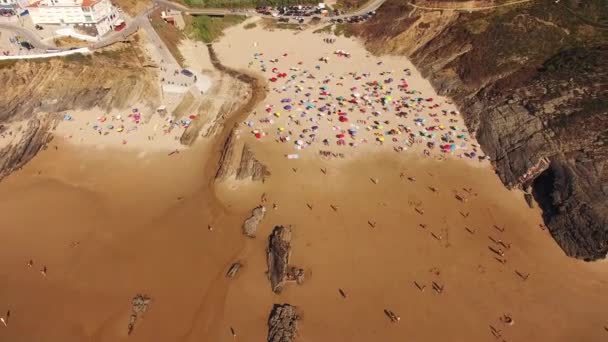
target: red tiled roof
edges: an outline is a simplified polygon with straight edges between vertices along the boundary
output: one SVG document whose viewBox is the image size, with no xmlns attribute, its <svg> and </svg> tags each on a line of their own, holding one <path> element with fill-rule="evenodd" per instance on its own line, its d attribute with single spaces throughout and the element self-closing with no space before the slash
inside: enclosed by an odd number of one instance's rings
<svg viewBox="0 0 608 342">
<path fill-rule="evenodd" d="M 93 6 L 99 2 L 99 0 L 83 0 L 82 5 L 82 7 L 89 7 Z"/>
<path fill-rule="evenodd" d="M 34 8 L 39 7 L 39 5 L 41 1 L 36 1 L 36 2 L 29 4 L 31 5 L 25 6 L 28 8 Z"/>
<path fill-rule="evenodd" d="M 101 0 L 83 0 L 81 7 L 91 7 L 97 4 Z M 29 8 L 33 8 L 40 7 L 41 0 L 39 0 L 35 2 L 25 7 Z"/>
</svg>

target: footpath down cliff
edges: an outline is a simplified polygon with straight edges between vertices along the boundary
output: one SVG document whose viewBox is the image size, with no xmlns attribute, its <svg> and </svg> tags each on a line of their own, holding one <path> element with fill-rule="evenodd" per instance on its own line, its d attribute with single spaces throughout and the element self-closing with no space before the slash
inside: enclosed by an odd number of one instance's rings
<svg viewBox="0 0 608 342">
<path fill-rule="evenodd" d="M 608 251 L 608 100 L 608 8 L 602 0 L 576 1 L 535 1 L 481 11 L 428 10 L 421 7 L 459 7 L 456 1 L 416 1 L 414 6 L 404 1 L 388 0 L 372 20 L 354 27 L 354 33 L 364 38 L 372 51 L 379 53 L 394 53 L 407 55 L 425 76 L 429 78 L 439 92 L 454 99 L 460 107 L 468 126 L 476 135 L 485 152 L 491 157 L 501 179 L 507 187 L 530 188 L 544 213 L 546 223 L 555 239 L 567 255 L 588 260 L 603 259 Z"/>
</svg>

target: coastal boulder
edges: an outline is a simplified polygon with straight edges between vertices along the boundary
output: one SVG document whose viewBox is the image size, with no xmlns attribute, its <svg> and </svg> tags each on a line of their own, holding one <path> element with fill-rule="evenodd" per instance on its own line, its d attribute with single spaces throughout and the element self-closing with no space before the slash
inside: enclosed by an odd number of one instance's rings
<svg viewBox="0 0 608 342">
<path fill-rule="evenodd" d="M 132 300 L 132 312 L 129 319 L 128 330 L 128 334 L 130 335 L 134 329 L 136 323 L 139 318 L 146 312 L 151 301 L 151 298 L 145 295 L 141 294 L 137 294 Z"/>
<path fill-rule="evenodd" d="M 246 142 L 243 146 L 240 163 L 236 173 L 236 179 L 239 180 L 251 178 L 254 181 L 262 181 L 266 179 L 270 174 L 268 167 L 257 160 L 252 150 Z"/>
<path fill-rule="evenodd" d="M 270 314 L 268 321 L 268 335 L 267 342 L 290 342 L 294 341 L 297 335 L 297 323 L 300 318 L 295 307 L 289 304 L 275 304 Z"/>
<path fill-rule="evenodd" d="M 15 143 L 6 145 L 4 148 L 0 149 L 0 180 L 8 175 L 12 172 L 22 167 L 34 157 L 39 151 L 45 147 L 47 143 L 51 141 L 53 137 L 51 130 L 55 128 L 58 121 L 56 115 L 41 115 L 30 119 L 27 123 L 27 125 L 19 138 Z"/>
<path fill-rule="evenodd" d="M 242 228 L 243 234 L 249 237 L 254 238 L 259 224 L 265 215 L 266 209 L 264 206 L 258 206 L 252 210 L 252 215 L 244 221 Z"/>
<path fill-rule="evenodd" d="M 268 272 L 268 276 L 271 283 L 272 292 L 278 293 L 282 292 L 288 269 L 289 260 L 291 252 L 291 241 L 292 233 L 290 227 L 277 226 L 274 229 L 269 238 L 267 253 Z"/>
<path fill-rule="evenodd" d="M 268 277 L 270 281 L 272 291 L 276 293 L 280 293 L 284 286 L 285 282 L 290 281 L 301 285 L 304 281 L 305 273 L 304 269 L 293 265 L 289 265 L 289 260 L 291 253 L 291 244 L 292 232 L 290 227 L 276 226 L 270 236 L 267 252 L 268 272 Z"/>
</svg>

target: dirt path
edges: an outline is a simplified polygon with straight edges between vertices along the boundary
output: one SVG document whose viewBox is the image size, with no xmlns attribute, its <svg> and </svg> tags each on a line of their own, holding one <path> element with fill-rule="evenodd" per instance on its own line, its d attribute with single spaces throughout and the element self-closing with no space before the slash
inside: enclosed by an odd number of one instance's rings
<svg viewBox="0 0 608 342">
<path fill-rule="evenodd" d="M 458 11 L 480 11 L 510 6 L 534 1 L 536 0 L 517 0 L 512 2 L 500 4 L 489 6 L 470 6 L 449 8 L 447 7 L 430 7 L 417 5 L 410 2 L 409 1 L 409 5 L 415 8 L 425 10 L 435 10 Z"/>
</svg>

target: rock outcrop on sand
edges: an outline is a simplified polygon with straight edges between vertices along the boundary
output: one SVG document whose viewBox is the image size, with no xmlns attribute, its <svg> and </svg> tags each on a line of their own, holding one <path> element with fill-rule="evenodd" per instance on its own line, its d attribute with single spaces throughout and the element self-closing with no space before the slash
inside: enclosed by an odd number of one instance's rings
<svg viewBox="0 0 608 342">
<path fill-rule="evenodd" d="M 282 292 L 284 286 L 287 281 L 294 281 L 300 284 L 304 282 L 304 269 L 289 265 L 289 261 L 291 253 L 291 243 L 292 233 L 291 228 L 282 226 L 276 226 L 269 237 L 267 252 L 268 275 L 271 285 L 272 292 L 278 293 Z"/>
<path fill-rule="evenodd" d="M 242 228 L 243 234 L 249 237 L 254 238 L 259 224 L 264 217 L 267 209 L 263 206 L 258 206 L 252 210 L 251 216 L 244 221 Z"/>
<path fill-rule="evenodd" d="M 275 304 L 270 314 L 268 321 L 268 335 L 267 342 L 291 342 L 296 339 L 298 326 L 297 325 L 298 321 L 300 318 L 295 307 L 288 304 Z"/>
<path fill-rule="evenodd" d="M 149 303 L 150 305 L 151 299 L 147 295 L 137 294 L 132 300 L 132 314 L 130 315 L 128 327 L 128 334 L 130 335 L 133 331 L 135 327 L 136 322 L 148 309 Z"/>
<path fill-rule="evenodd" d="M 57 117 L 53 115 L 42 115 L 28 121 L 26 128 L 20 133 L 20 138 L 13 143 L 7 145 L 0 149 L 0 181 L 14 171 L 22 167 L 52 140 L 52 134 L 49 132 L 57 125 Z"/>
<path fill-rule="evenodd" d="M 232 264 L 227 272 L 226 276 L 229 278 L 234 278 L 242 266 L 243 265 L 239 262 L 236 262 Z"/>
<path fill-rule="evenodd" d="M 608 250 L 608 144 L 608 95 L 604 85 L 608 83 L 608 48 L 604 18 L 608 17 L 608 8 L 602 0 L 581 1 L 567 0 L 556 3 L 549 1 L 531 2 L 479 12 L 421 10 L 399 0 L 388 0 L 373 19 L 355 27 L 356 32 L 368 41 L 368 47 L 378 52 L 406 54 L 441 94 L 449 96 L 458 103 L 468 127 L 476 136 L 485 153 L 490 156 L 503 183 L 509 187 L 532 187 L 532 193 L 543 210 L 545 222 L 553 236 L 567 255 L 588 260 L 604 258 Z M 428 7 L 459 6 L 457 1 L 435 1 Z M 416 5 L 423 6 L 426 1 L 417 1 Z"/>
<path fill-rule="evenodd" d="M 248 144 L 243 144 L 242 151 L 240 155 L 240 160 L 236 160 L 235 155 L 235 147 L 237 143 L 236 128 L 234 128 L 228 137 L 225 142 L 222 151 L 217 172 L 215 177 L 216 181 L 223 181 L 233 176 L 238 180 L 250 179 L 254 181 L 263 181 L 271 175 L 269 168 L 256 159 L 254 154 Z"/>
<path fill-rule="evenodd" d="M 270 175 L 270 173 L 267 166 L 258 161 L 255 157 L 253 152 L 247 143 L 245 143 L 242 150 L 241 159 L 239 166 L 236 172 L 236 179 L 239 180 L 251 178 L 254 181 L 261 181 Z"/>
<path fill-rule="evenodd" d="M 218 163 L 218 168 L 216 172 L 215 179 L 217 181 L 223 181 L 230 177 L 234 170 L 233 163 L 234 148 L 236 143 L 236 128 L 233 128 L 231 132 L 226 139 L 222 148 L 220 159 Z"/>
</svg>

